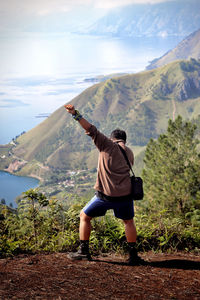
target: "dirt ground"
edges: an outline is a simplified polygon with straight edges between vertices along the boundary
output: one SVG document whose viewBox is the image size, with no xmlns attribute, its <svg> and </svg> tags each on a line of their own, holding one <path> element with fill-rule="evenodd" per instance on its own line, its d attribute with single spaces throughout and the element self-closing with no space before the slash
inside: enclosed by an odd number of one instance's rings
<svg viewBox="0 0 200 300">
<path fill-rule="evenodd" d="M 111 255 L 95 257 L 92 262 L 82 261 L 74 262 L 67 258 L 67 253 L 63 253 L 28 255 L 22 255 L 12 258 L 0 259 L 0 299 L 35 299 L 39 300 L 52 299 L 58 300 L 65 299 L 116 299 L 135 299 L 133 300 L 144 299 L 191 299 L 200 300 L 200 257 L 195 255 L 182 253 L 170 254 L 156 254 L 150 252 L 140 256 L 149 263 L 145 266 L 137 266 L 133 267 L 125 264 L 125 258 Z"/>
</svg>

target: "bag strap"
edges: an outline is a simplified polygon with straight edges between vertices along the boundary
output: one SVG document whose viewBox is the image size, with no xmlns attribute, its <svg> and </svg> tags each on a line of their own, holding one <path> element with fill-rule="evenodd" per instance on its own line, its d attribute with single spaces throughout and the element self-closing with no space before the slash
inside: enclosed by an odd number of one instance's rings
<svg viewBox="0 0 200 300">
<path fill-rule="evenodd" d="M 124 149 L 118 144 L 119 147 L 127 163 L 129 167 L 132 172 L 132 173 L 135 178 L 135 175 L 131 166 L 130 162 Z"/>
</svg>

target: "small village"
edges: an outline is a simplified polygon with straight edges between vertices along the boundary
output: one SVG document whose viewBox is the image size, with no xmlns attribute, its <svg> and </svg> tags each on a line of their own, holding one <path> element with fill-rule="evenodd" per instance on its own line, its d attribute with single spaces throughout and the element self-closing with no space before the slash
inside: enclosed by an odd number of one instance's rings
<svg viewBox="0 0 200 300">
<path fill-rule="evenodd" d="M 96 176 L 96 173 L 92 172 L 88 170 L 68 170 L 67 172 L 62 174 L 62 177 L 60 174 L 60 178 L 56 176 L 52 176 L 44 181 L 39 187 L 40 191 L 45 193 L 46 195 L 50 197 L 54 196 L 59 200 L 63 200 L 69 193 L 72 194 L 77 194 L 86 192 L 92 189 L 94 185 Z"/>
</svg>

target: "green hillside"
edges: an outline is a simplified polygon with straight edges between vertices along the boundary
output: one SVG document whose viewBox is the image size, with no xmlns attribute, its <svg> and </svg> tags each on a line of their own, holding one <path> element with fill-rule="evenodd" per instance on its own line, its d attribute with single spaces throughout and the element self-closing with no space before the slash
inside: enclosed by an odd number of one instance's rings
<svg viewBox="0 0 200 300">
<path fill-rule="evenodd" d="M 196 119 L 200 113 L 200 62 L 193 59 L 189 61 L 177 61 L 160 68 L 135 74 L 113 78 L 92 86 L 71 101 L 82 114 L 86 118 L 94 124 L 104 133 L 109 135 L 112 130 L 119 127 L 127 131 L 128 137 L 128 144 L 138 155 L 151 138 L 155 138 L 167 128 L 167 123 L 169 118 L 174 119 L 178 114 L 182 115 L 184 119 Z M 50 171 L 55 172 L 59 170 L 63 171 L 75 169 L 91 169 L 96 167 L 97 159 L 97 152 L 89 137 L 86 136 L 78 124 L 71 117 L 66 111 L 64 107 L 61 107 L 48 118 L 40 124 L 28 132 L 19 137 L 16 141 L 16 145 L 12 147 L 6 155 L 5 147 L 0 147 L 0 168 L 12 167 L 12 162 L 22 162 L 14 171 L 18 174 L 23 174 L 34 175 L 40 177 L 45 177 Z"/>
<path fill-rule="evenodd" d="M 174 48 L 166 53 L 161 57 L 152 61 L 150 65 L 146 68 L 151 69 L 155 68 L 160 67 L 169 63 L 177 60 L 194 58 L 195 59 L 200 59 L 200 29 L 199 29 L 187 37 Z"/>
</svg>

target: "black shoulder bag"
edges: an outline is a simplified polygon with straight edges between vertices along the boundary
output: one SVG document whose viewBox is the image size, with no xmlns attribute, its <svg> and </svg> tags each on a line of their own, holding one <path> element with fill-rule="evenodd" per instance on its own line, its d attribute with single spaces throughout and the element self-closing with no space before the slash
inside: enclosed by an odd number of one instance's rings
<svg viewBox="0 0 200 300">
<path fill-rule="evenodd" d="M 129 167 L 132 172 L 133 176 L 130 177 L 131 181 L 132 191 L 131 193 L 133 200 L 142 200 L 144 195 L 143 190 L 143 181 L 141 177 L 136 177 L 132 169 L 131 165 L 129 161 L 126 153 L 124 149 L 118 144 L 119 147 L 121 151 L 124 156 Z"/>
</svg>

